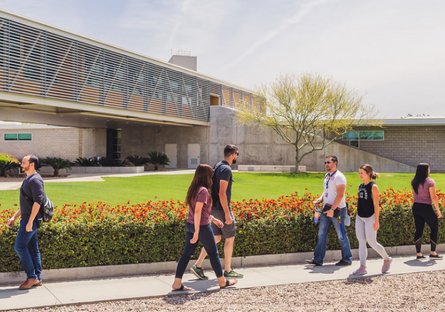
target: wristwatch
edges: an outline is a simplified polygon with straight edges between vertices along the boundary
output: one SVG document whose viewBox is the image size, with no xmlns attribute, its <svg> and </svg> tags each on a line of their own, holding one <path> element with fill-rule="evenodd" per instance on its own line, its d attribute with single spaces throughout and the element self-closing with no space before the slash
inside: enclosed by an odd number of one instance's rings
<svg viewBox="0 0 445 312">
<path fill-rule="evenodd" d="M 335 208 L 331 207 L 330 209 L 331 211 L 335 211 Z"/>
</svg>

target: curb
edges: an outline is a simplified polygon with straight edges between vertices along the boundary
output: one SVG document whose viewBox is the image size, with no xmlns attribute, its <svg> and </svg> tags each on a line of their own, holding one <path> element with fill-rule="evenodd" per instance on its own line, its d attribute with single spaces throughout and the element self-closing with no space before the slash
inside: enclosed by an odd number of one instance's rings
<svg viewBox="0 0 445 312">
<path fill-rule="evenodd" d="M 125 276 L 149 274 L 172 273 L 176 271 L 177 261 L 168 261 L 165 262 L 113 265 L 57 269 L 43 270 L 42 277 L 46 282 L 50 281 L 67 280 L 76 280 L 100 278 L 108 278 L 120 276 Z M 303 264 L 306 259 L 311 259 L 314 252 L 297 252 L 299 253 L 275 254 L 271 254 L 232 258 L 232 267 L 247 267 L 276 265 Z M 22 282 L 26 279 L 26 274 L 23 272 L 0 273 L 0 285 L 14 284 Z M 404 245 L 406 246 L 384 247 L 389 256 L 404 256 L 415 255 L 415 245 Z M 326 250 L 325 262 L 337 261 L 341 259 L 341 250 Z M 381 256 L 372 248 L 368 248 L 368 258 L 377 258 Z M 439 244 L 436 249 L 438 253 L 445 253 L 445 244 Z M 425 255 L 430 252 L 430 245 L 422 245 L 422 250 Z M 211 269 L 210 261 L 206 259 L 203 264 L 204 269 Z M 352 249 L 353 259 L 358 259 L 358 249 Z M 190 261 L 187 271 L 193 266 L 194 261 Z"/>
</svg>

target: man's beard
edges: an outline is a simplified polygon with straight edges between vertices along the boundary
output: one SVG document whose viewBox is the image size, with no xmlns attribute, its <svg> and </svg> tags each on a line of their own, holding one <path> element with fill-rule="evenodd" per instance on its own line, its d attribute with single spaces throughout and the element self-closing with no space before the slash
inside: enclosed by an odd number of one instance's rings
<svg viewBox="0 0 445 312">
<path fill-rule="evenodd" d="M 29 166 L 27 167 L 22 167 L 22 171 L 25 172 L 29 170 Z"/>
</svg>

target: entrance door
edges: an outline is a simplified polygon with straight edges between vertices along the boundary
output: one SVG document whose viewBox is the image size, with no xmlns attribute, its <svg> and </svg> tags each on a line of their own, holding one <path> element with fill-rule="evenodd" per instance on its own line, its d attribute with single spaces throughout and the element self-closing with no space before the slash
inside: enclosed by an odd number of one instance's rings
<svg viewBox="0 0 445 312">
<path fill-rule="evenodd" d="M 166 165 L 165 168 L 174 169 L 178 168 L 177 167 L 177 144 L 165 144 L 165 153 L 169 159 L 170 161 L 169 165 Z"/>
<path fill-rule="evenodd" d="M 188 168 L 191 169 L 195 169 L 200 163 L 200 144 L 188 144 Z"/>
</svg>

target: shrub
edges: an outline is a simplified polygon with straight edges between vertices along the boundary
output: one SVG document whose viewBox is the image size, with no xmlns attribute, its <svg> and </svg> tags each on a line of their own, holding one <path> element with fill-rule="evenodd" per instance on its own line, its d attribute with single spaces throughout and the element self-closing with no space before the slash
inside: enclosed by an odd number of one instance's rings
<svg viewBox="0 0 445 312">
<path fill-rule="evenodd" d="M 148 162 L 154 165 L 154 169 L 157 170 L 158 170 L 160 165 L 168 165 L 170 161 L 169 160 L 168 156 L 163 153 L 162 153 L 154 151 L 149 153 L 148 152 L 149 157 Z"/>
<path fill-rule="evenodd" d="M 43 164 L 51 166 L 54 170 L 54 177 L 58 177 L 59 175 L 59 170 L 65 169 L 70 170 L 72 170 L 71 164 L 69 160 L 64 159 L 56 157 L 46 157 L 40 162 Z"/>
<path fill-rule="evenodd" d="M 10 154 L 6 153 L 0 153 L 0 176 L 1 176 L 5 177 L 8 170 L 14 170 L 20 168 L 20 163 L 18 159 L 14 156 Z"/>
<path fill-rule="evenodd" d="M 134 165 L 135 166 L 144 166 L 149 163 L 149 158 L 141 156 L 136 156 L 138 155 L 130 156 L 132 155 L 128 156 L 127 155 L 126 161 Z"/>
<path fill-rule="evenodd" d="M 74 164 L 84 167 L 97 166 L 97 163 L 96 158 L 78 157 L 74 162 Z"/>
<path fill-rule="evenodd" d="M 42 224 L 39 230 L 39 243 L 44 269 L 51 269 L 90 266 L 169 261 L 178 261 L 183 250 L 185 233 L 184 229 L 189 209 L 180 201 L 149 201 L 139 204 L 127 203 L 113 207 L 103 202 L 75 204 L 67 204 L 56 209 L 52 222 Z M 316 245 L 318 228 L 312 224 L 313 210 L 312 200 L 319 197 L 308 193 L 299 196 L 295 193 L 275 200 L 253 199 L 232 203 L 238 231 L 233 256 L 241 256 L 313 251 Z M 381 194 L 380 229 L 378 233 L 378 241 L 385 246 L 407 245 L 413 244 L 415 228 L 411 211 L 412 195 L 409 191 L 396 192 L 390 188 Z M 18 221 L 12 229 L 6 228 L 6 221 L 16 212 L 11 208 L 0 210 L 0 272 L 22 271 L 20 261 L 14 250 L 14 243 L 18 228 Z M 347 229 L 352 249 L 358 247 L 358 242 L 355 236 L 355 220 L 357 196 L 350 196 L 351 224 Z M 328 249 L 340 249 L 336 233 L 332 229 L 328 239 Z M 442 217 L 439 221 L 439 242 L 445 242 L 445 223 Z M 445 200 L 445 195 L 437 191 L 442 211 Z M 423 238 L 425 243 L 429 243 L 429 230 L 426 229 Z M 219 251 L 223 257 L 223 245 L 219 244 Z"/>
</svg>

